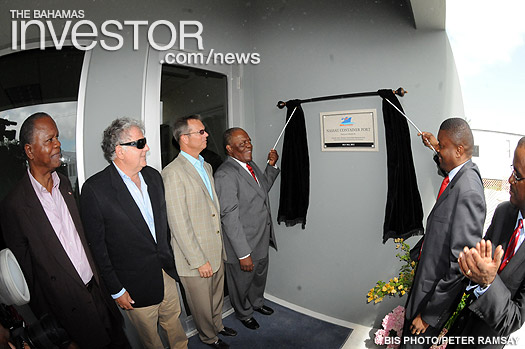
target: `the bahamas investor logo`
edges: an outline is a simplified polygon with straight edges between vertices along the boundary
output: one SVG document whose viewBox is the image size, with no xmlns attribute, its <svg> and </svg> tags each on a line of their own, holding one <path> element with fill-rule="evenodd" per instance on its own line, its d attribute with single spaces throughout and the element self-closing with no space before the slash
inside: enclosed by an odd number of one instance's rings
<svg viewBox="0 0 525 349">
<path fill-rule="evenodd" d="M 352 123 L 351 121 L 352 117 L 348 116 L 344 116 L 346 117 L 341 118 L 341 121 L 340 126 L 345 126 L 354 125 L 353 121 Z"/>
</svg>

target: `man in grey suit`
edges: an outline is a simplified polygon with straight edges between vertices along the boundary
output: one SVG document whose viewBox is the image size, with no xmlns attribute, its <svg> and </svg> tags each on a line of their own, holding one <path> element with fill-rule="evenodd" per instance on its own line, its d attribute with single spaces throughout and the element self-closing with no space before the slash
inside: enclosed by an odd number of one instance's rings
<svg viewBox="0 0 525 349">
<path fill-rule="evenodd" d="M 481 239 L 486 210 L 483 186 L 478 168 L 471 160 L 474 144 L 472 132 L 465 120 L 458 118 L 449 118 L 441 124 L 437 139 L 430 133 L 422 132 L 423 144 L 431 144 L 438 154 L 440 170 L 447 174 L 440 189 L 437 200 L 427 220 L 426 230 L 412 287 L 407 300 L 402 342 L 402 348 L 427 348 L 431 346 L 433 338 L 438 336 L 443 326 L 455 309 L 465 288 L 462 276 L 457 260 L 464 246 L 471 246 Z"/>
<path fill-rule="evenodd" d="M 272 222 L 268 193 L 280 171 L 275 166 L 279 156 L 273 148 L 268 155 L 268 162 L 264 174 L 252 160 L 252 153 L 253 147 L 249 136 L 242 128 L 230 128 L 224 132 L 224 146 L 228 157 L 215 173 L 215 182 L 221 209 L 221 217 L 227 258 L 225 267 L 231 302 L 235 310 L 236 315 L 247 328 L 256 329 L 260 326 L 253 317 L 254 310 L 265 315 L 271 315 L 274 310 L 264 304 L 264 291 L 266 283 L 268 268 L 268 252 L 270 245 L 276 249 L 276 242 Z"/>
<path fill-rule="evenodd" d="M 210 165 L 206 163 L 200 153 L 206 148 L 208 135 L 199 117 L 195 115 L 178 119 L 173 126 L 173 135 L 180 146 L 180 154 L 162 170 L 162 175 L 165 187 L 168 221 L 172 237 L 171 241 L 175 257 L 176 267 L 185 290 L 189 307 L 202 342 L 216 348 L 229 348 L 228 344 L 217 337 L 217 333 L 226 336 L 236 336 L 236 331 L 223 325 L 222 320 L 222 311 L 224 292 L 224 269 L 223 265 L 224 253 L 220 222 L 220 210 Z"/>
<path fill-rule="evenodd" d="M 507 342 L 510 346 L 516 343 L 517 338 L 510 335 L 522 327 L 525 317 L 525 269 L 523 265 L 525 261 L 525 249 L 522 248 L 524 232 L 523 219 L 525 212 L 525 137 L 520 139 L 514 154 L 513 170 L 508 180 L 510 187 L 510 201 L 501 203 L 497 208 L 484 240 L 480 242 L 470 249 L 466 246 L 460 255 L 459 262 L 462 272 L 471 281 L 467 288 L 471 294 L 463 311 L 451 330 L 451 335 L 470 338 L 471 343 L 466 345 L 462 343 L 449 344 L 446 348 L 503 348 Z M 493 343 L 488 340 L 494 338 L 501 339 L 501 343 Z M 493 248 L 497 246 L 493 254 Z"/>
</svg>

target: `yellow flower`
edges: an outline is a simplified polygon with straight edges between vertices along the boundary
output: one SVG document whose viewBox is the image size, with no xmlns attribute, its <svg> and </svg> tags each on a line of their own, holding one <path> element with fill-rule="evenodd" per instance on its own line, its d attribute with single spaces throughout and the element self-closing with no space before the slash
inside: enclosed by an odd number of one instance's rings
<svg viewBox="0 0 525 349">
<path fill-rule="evenodd" d="M 400 247 L 400 245 L 398 243 L 396 246 L 396 249 L 399 249 Z"/>
<path fill-rule="evenodd" d="M 382 290 L 383 292 L 387 290 L 387 289 L 386 285 L 382 287 Z"/>
<path fill-rule="evenodd" d="M 398 278 L 396 277 L 393 279 L 396 284 L 398 282 Z"/>
<path fill-rule="evenodd" d="M 373 299 L 373 297 L 369 297 L 367 301 L 367 302 L 371 302 Z"/>
<path fill-rule="evenodd" d="M 399 285 L 398 288 L 399 289 L 401 289 L 399 290 L 403 289 L 403 285 Z"/>
<path fill-rule="evenodd" d="M 401 292 L 401 295 L 404 295 L 406 293 L 403 289 Z"/>
</svg>

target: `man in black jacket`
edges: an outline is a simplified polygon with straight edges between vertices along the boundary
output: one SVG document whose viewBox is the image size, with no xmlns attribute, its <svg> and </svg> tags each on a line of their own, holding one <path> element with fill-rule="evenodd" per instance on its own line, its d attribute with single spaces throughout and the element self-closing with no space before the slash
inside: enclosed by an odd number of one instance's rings
<svg viewBox="0 0 525 349">
<path fill-rule="evenodd" d="M 114 121 L 104 132 L 102 146 L 105 158 L 110 164 L 105 169 L 88 179 L 82 188 L 81 201 L 81 212 L 87 237 L 90 242 L 95 259 L 99 266 L 102 277 L 116 303 L 125 310 L 131 321 L 135 326 L 143 343 L 146 348 L 164 348 L 157 331 L 157 322 L 166 330 L 171 348 L 187 348 L 187 338 L 180 322 L 179 317 L 181 310 L 175 279 L 178 278 L 175 268 L 173 254 L 168 240 L 169 236 L 163 183 L 159 172 L 146 164 L 146 154 L 149 149 L 144 136 L 142 125 L 133 119 L 121 118 Z"/>
</svg>

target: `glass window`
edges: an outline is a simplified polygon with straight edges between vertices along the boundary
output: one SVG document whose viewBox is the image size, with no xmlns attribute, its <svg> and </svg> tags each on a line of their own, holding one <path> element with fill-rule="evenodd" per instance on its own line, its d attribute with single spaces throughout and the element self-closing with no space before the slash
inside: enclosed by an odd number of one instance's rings
<svg viewBox="0 0 525 349">
<path fill-rule="evenodd" d="M 172 125 L 178 118 L 195 114 L 199 114 L 208 133 L 208 146 L 201 154 L 212 166 L 215 171 L 222 162 L 225 156 L 222 144 L 222 135 L 227 127 L 228 104 L 227 95 L 227 79 L 226 75 L 206 70 L 183 66 L 163 65 L 162 71 L 161 88 L 162 118 L 161 131 L 161 149 L 162 167 L 166 166 L 178 155 L 179 149 L 177 142 L 172 137 Z"/>
<path fill-rule="evenodd" d="M 25 160 L 21 149 L 18 143 L 18 133 L 23 122 L 27 117 L 36 112 L 44 112 L 52 116 L 56 123 L 59 130 L 62 147 L 62 154 L 63 164 L 58 170 L 68 176 L 77 195 L 76 138 L 77 100 L 84 52 L 73 48 L 64 48 L 60 50 L 51 49 L 41 50 L 37 49 L 14 53 L 0 57 L 0 160 L 2 164 L 9 164 L 0 170 L 0 201 L 4 198 L 18 180 L 23 176 L 25 169 Z"/>
</svg>

